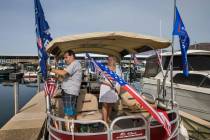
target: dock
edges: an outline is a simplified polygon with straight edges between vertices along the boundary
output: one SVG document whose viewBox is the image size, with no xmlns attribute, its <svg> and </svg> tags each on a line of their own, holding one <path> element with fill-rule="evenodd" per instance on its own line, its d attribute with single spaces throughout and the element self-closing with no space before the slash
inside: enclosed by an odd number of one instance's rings
<svg viewBox="0 0 210 140">
<path fill-rule="evenodd" d="M 208 121 L 203 120 L 199 118 L 188 113 L 184 112 L 180 110 L 179 109 L 179 113 L 182 119 L 180 120 L 184 122 L 183 123 L 188 132 L 189 136 L 194 139 L 205 140 L 210 140 L 210 122 Z"/>
<path fill-rule="evenodd" d="M 38 92 L 33 98 L 14 116 L 0 129 L 0 139 L 3 140 L 13 140 L 11 139 L 20 140 L 34 140 L 41 139 L 43 131 L 43 129 L 46 117 L 46 107 L 44 93 L 42 92 Z"/>
</svg>

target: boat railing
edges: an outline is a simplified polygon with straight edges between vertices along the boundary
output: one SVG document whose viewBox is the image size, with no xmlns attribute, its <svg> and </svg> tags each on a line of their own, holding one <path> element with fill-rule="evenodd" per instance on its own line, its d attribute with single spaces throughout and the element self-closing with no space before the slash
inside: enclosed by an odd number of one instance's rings
<svg viewBox="0 0 210 140">
<path fill-rule="evenodd" d="M 72 135 L 72 136 L 72 140 L 74 139 L 73 137 L 80 136 L 95 136 L 106 135 L 107 139 L 110 137 L 109 134 L 109 128 L 107 123 L 102 120 L 70 120 L 58 117 L 53 115 L 49 113 L 48 114 L 48 119 L 47 128 L 49 133 L 49 137 L 55 139 L 55 140 L 59 140 L 61 137 L 65 137 L 65 135 Z M 100 125 L 100 131 L 98 128 L 97 131 L 91 132 L 91 128 L 88 125 L 91 125 L 94 124 Z M 87 132 L 82 132 L 79 130 L 81 127 L 81 125 L 87 125 Z M 65 124 L 69 124 L 70 126 L 70 130 L 66 130 L 65 125 Z"/>
<path fill-rule="evenodd" d="M 140 116 L 122 116 L 115 119 L 113 121 L 111 124 L 110 128 L 110 132 L 111 138 L 109 139 L 120 139 L 125 140 L 136 139 L 134 138 L 138 137 L 138 140 L 145 139 L 143 140 L 149 139 L 149 133 L 148 124 L 144 117 L 139 115 Z M 125 123 L 120 123 L 123 122 Z"/>
<path fill-rule="evenodd" d="M 143 95 L 146 99 L 146 101 L 152 104 L 154 104 L 156 100 L 155 96 L 151 94 L 146 92 L 142 92 L 142 97 Z"/>
<path fill-rule="evenodd" d="M 149 131 L 147 123 L 143 116 L 122 116 L 115 119 L 113 121 L 110 126 L 109 130 L 108 124 L 101 120 L 87 120 L 83 121 L 77 120 L 69 120 L 51 115 L 52 114 L 48 113 L 48 131 L 51 139 L 60 140 L 63 134 L 64 135 L 71 135 L 72 137 L 83 136 L 103 135 L 103 134 L 107 136 L 107 140 L 110 139 L 125 139 L 127 140 L 135 138 L 133 137 L 138 137 L 138 139 L 148 139 L 149 135 Z M 102 124 L 105 129 L 104 128 L 102 132 L 74 132 L 74 127 L 73 129 L 72 127 L 73 131 L 68 131 L 63 128 L 63 127 L 65 123 L 73 124 L 73 126 L 76 126 L 77 124 L 82 125 L 87 125 L 99 123 Z M 126 121 L 129 122 L 133 122 L 131 123 L 126 123 Z M 58 127 L 54 124 L 57 123 Z M 72 140 L 74 139 L 73 137 Z"/>
<path fill-rule="evenodd" d="M 146 119 L 142 114 L 136 115 L 122 116 L 115 118 L 112 122 L 109 127 L 107 123 L 102 120 L 69 120 L 62 118 L 60 118 L 49 113 L 48 114 L 48 121 L 47 126 L 49 134 L 49 138 L 55 140 L 64 139 L 67 137 L 71 137 L 71 140 L 78 139 L 99 139 L 103 136 L 103 140 L 122 139 L 120 140 L 132 140 L 137 138 L 138 140 L 145 139 L 156 139 L 156 137 L 160 137 L 163 138 L 167 136 L 167 135 L 162 125 L 157 122 L 156 120 L 151 117 L 149 117 L 146 121 Z M 177 111 L 171 110 L 172 111 L 167 111 L 166 113 L 169 119 L 171 126 L 171 135 L 169 139 L 175 139 L 178 137 L 179 131 L 179 117 L 177 113 Z M 66 123 L 70 124 L 70 130 L 68 130 L 64 127 Z M 82 126 L 87 126 L 87 129 L 85 131 L 81 131 Z M 91 127 L 95 124 L 97 124 L 96 128 Z"/>
<path fill-rule="evenodd" d="M 159 98 L 155 98 L 155 102 L 157 102 L 157 106 L 161 108 L 165 108 L 166 110 L 170 108 L 172 108 L 178 110 L 179 106 L 179 104 L 175 101 L 171 102 L 173 101 L 170 99 Z M 159 104 L 162 103 L 164 104 Z"/>
<path fill-rule="evenodd" d="M 167 111 L 167 116 L 168 114 L 169 121 L 171 125 L 171 136 L 167 139 L 172 139 L 176 137 L 178 137 L 179 131 L 179 114 L 178 116 L 177 111 L 173 110 L 169 110 L 171 111 Z M 149 127 L 148 125 L 150 132 L 150 136 L 152 136 L 151 139 L 155 139 L 154 136 L 161 133 L 163 134 L 162 137 L 165 137 L 167 135 L 165 131 L 163 131 L 163 126 L 160 126 L 162 125 L 158 123 L 154 118 L 150 117 L 149 122 Z M 162 133 L 163 132 L 165 133 Z"/>
</svg>

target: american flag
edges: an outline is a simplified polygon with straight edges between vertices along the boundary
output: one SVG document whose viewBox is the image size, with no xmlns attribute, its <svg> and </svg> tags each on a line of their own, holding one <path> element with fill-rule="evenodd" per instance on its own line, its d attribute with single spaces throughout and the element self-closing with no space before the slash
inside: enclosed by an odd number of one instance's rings
<svg viewBox="0 0 210 140">
<path fill-rule="evenodd" d="M 114 81 L 114 78 L 109 75 L 108 73 L 104 73 L 104 77 L 105 77 L 111 81 Z"/>
<path fill-rule="evenodd" d="M 93 59 L 87 54 L 88 58 L 92 61 L 95 66 L 95 67 L 100 68 L 102 74 L 107 78 L 109 78 L 105 75 L 108 75 L 113 78 L 113 80 L 119 83 L 121 87 L 129 93 L 132 97 L 136 99 L 137 102 L 141 104 L 142 107 L 150 113 L 153 117 L 155 119 L 161 124 L 162 124 L 168 135 L 169 137 L 171 134 L 171 125 L 169 121 L 166 117 L 166 116 L 161 113 L 163 112 L 158 112 L 145 101 L 142 96 L 139 95 L 136 90 L 134 90 L 131 86 L 115 73 L 112 71 L 106 66 L 101 63 L 97 62 Z"/>
<path fill-rule="evenodd" d="M 91 70 L 91 72 L 93 72 L 97 75 L 103 76 L 102 77 L 107 79 L 111 81 L 115 80 L 107 73 L 102 71 L 100 67 L 95 64 L 95 62 L 91 61 L 90 60 L 89 66 Z M 90 56 L 87 52 L 86 54 L 87 58 L 90 59 L 92 58 Z"/>
<path fill-rule="evenodd" d="M 91 72 L 97 75 L 100 75 L 101 71 L 99 67 L 95 67 L 94 63 L 90 61 L 88 65 L 89 65 L 90 69 Z"/>
<path fill-rule="evenodd" d="M 45 81 L 44 86 L 44 88 L 45 96 L 53 97 L 54 94 L 56 89 L 56 80 L 53 78 L 49 78 Z"/>
</svg>

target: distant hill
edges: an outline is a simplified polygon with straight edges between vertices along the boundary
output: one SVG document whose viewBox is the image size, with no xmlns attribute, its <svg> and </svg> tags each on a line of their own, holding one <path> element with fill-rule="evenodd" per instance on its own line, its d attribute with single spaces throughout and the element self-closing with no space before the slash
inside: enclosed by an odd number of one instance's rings
<svg viewBox="0 0 210 140">
<path fill-rule="evenodd" d="M 210 51 L 210 43 L 197 43 L 199 44 L 194 44 L 189 47 L 190 50 L 203 50 Z"/>
</svg>

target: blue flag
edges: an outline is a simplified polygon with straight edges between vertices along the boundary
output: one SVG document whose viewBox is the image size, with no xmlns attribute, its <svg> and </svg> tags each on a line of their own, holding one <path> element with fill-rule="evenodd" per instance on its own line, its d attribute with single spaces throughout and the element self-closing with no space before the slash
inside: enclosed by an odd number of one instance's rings
<svg viewBox="0 0 210 140">
<path fill-rule="evenodd" d="M 45 19 L 44 13 L 41 5 L 40 0 L 34 0 L 35 10 L 35 21 L 36 31 L 37 45 L 38 49 L 39 63 L 41 70 L 42 76 L 45 80 L 47 77 L 47 63 L 48 55 L 45 49 L 45 48 L 49 41 L 53 40 L 52 39 L 49 32 L 48 33 L 49 27 L 49 26 L 46 20 Z"/>
<path fill-rule="evenodd" d="M 188 66 L 187 55 L 187 51 L 189 47 L 190 41 L 190 39 L 183 23 L 177 8 L 176 6 L 176 19 L 174 25 L 173 35 L 178 35 L 179 37 L 180 45 L 182 56 L 182 60 L 183 72 L 184 76 L 188 77 L 189 73 Z"/>
</svg>

